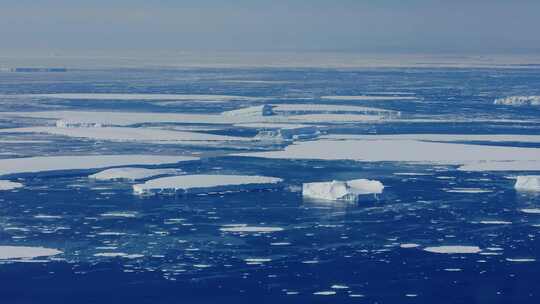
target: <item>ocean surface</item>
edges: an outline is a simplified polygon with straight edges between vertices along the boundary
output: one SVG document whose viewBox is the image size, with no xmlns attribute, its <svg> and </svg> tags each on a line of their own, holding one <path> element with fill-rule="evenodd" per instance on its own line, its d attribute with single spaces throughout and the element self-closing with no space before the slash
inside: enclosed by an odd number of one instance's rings
<svg viewBox="0 0 540 304">
<path fill-rule="evenodd" d="M 328 119 L 322 112 L 317 121 L 303 119 L 301 125 L 316 125 L 322 136 L 429 134 L 507 135 L 511 140 L 461 140 L 451 143 L 476 147 L 509 147 L 540 150 L 540 141 L 511 139 L 514 135 L 540 135 L 540 106 L 494 105 L 495 98 L 540 95 L 540 69 L 523 67 L 499 69 L 447 68 L 299 69 L 272 68 L 224 69 L 207 68 L 177 69 L 85 69 L 62 72 L 0 72 L 0 129 L 29 128 L 26 132 L 0 130 L 0 160 L 27 157 L 134 154 L 198 156 L 200 160 L 134 167 L 182 169 L 183 174 L 231 174 L 269 176 L 283 179 L 279 186 L 256 190 L 208 191 L 196 194 L 134 195 L 132 186 L 142 181 L 115 180 L 99 181 L 87 177 L 104 169 L 57 170 L 4 174 L 0 179 L 24 184 L 19 188 L 0 192 L 0 246 L 22 246 L 52 248 L 63 253 L 46 257 L 0 259 L 0 303 L 418 303 L 539 303 L 538 273 L 540 269 L 540 192 L 516 191 L 514 178 L 519 175 L 540 175 L 540 171 L 459 171 L 459 163 L 244 157 L 241 153 L 276 151 L 317 138 L 235 143 L 225 139 L 215 144 L 126 140 L 74 136 L 35 131 L 31 128 L 55 125 L 54 118 L 16 114 L 26 112 L 96 111 L 95 118 L 103 117 L 99 112 L 144 113 L 147 118 L 159 113 L 214 114 L 256 105 L 313 104 L 359 106 L 390 110 L 397 116 L 372 121 Z M 382 194 L 362 197 L 357 203 L 314 200 L 302 197 L 302 183 L 363 178 L 381 181 L 385 187 Z M 261 128 L 223 123 L 185 123 L 179 120 L 172 122 L 137 122 L 122 127 L 191 132 L 253 139 Z M 436 253 L 425 249 L 443 246 L 467 246 L 473 253 Z M 271 231 L 230 233 L 224 227 L 271 227 Z M 108 98 L 44 95 L 42 94 L 120 94 Z M 127 94 L 150 94 L 142 100 L 126 98 Z M 164 100 L 159 94 L 182 94 L 187 96 Z M 333 115 L 354 114 L 346 110 Z"/>
</svg>

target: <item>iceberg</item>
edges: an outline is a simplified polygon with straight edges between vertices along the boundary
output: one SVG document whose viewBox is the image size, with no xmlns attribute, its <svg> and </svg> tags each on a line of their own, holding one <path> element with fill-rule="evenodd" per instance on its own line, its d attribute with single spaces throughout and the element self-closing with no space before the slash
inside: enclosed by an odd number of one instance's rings
<svg viewBox="0 0 540 304">
<path fill-rule="evenodd" d="M 286 141 L 317 138 L 320 132 L 317 126 L 301 125 L 293 125 L 293 127 L 271 128 L 264 128 L 258 132 L 258 134 L 253 139 L 265 141 L 269 140 L 278 141 Z"/>
<path fill-rule="evenodd" d="M 189 194 L 216 192 L 252 190 L 256 190 L 273 188 L 277 185 L 282 182 L 282 179 L 273 177 L 259 176 L 233 175 L 184 175 L 180 176 L 166 177 L 149 180 L 145 183 L 133 185 L 133 190 L 135 194 L 141 195 L 158 194 L 162 193 L 167 194 L 174 194 L 178 192 Z"/>
<path fill-rule="evenodd" d="M 512 96 L 508 97 L 495 99 L 494 104 L 499 105 L 525 106 L 539 106 L 540 104 L 540 96 Z"/>
<path fill-rule="evenodd" d="M 540 175 L 530 175 L 528 176 L 518 176 L 515 183 L 514 188 L 519 191 L 532 191 L 539 192 L 540 190 Z"/>
<path fill-rule="evenodd" d="M 169 164 L 187 161 L 198 160 L 198 157 L 184 156 L 143 155 L 78 155 L 76 156 L 55 156 L 0 159 L 0 176 L 10 174 L 29 173 L 53 171 L 64 170 L 81 170 L 99 168 L 115 167 L 131 165 L 154 165 Z"/>
<path fill-rule="evenodd" d="M 45 257 L 57 255 L 64 252 L 54 249 L 40 247 L 16 246 L 0 246 L 0 260 L 13 259 L 30 259 L 38 257 Z"/>
<path fill-rule="evenodd" d="M 128 180 L 132 181 L 150 178 L 161 175 L 175 175 L 182 172 L 181 170 L 177 169 L 151 169 L 141 168 L 126 167 L 122 168 L 114 168 L 105 170 L 89 176 L 88 177 L 92 179 L 104 181 L 113 180 Z"/>
<path fill-rule="evenodd" d="M 19 188 L 23 187 L 23 184 L 6 180 L 0 180 L 0 191 L 3 190 L 10 190 Z"/>
<path fill-rule="evenodd" d="M 302 189 L 302 195 L 309 198 L 333 201 L 345 201 L 358 202 L 360 195 L 379 194 L 383 192 L 384 186 L 380 181 L 364 179 L 354 179 L 356 180 L 344 181 L 320 182 L 304 183 Z"/>
</svg>

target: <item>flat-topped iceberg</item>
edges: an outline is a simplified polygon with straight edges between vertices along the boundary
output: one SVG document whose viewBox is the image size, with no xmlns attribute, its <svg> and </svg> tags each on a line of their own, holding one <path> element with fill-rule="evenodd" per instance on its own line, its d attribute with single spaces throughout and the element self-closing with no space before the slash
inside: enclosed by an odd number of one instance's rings
<svg viewBox="0 0 540 304">
<path fill-rule="evenodd" d="M 531 105 L 539 106 L 540 104 L 540 96 L 512 96 L 508 97 L 495 99 L 494 104 L 501 105 L 523 106 L 528 106 L 526 105 L 533 106 Z"/>
<path fill-rule="evenodd" d="M 519 191 L 540 191 L 540 175 L 530 175 L 528 176 L 518 176 L 515 183 L 514 188 Z"/>
<path fill-rule="evenodd" d="M 302 189 L 302 195 L 305 197 L 316 199 L 332 201 L 347 201 L 358 202 L 360 195 L 374 194 L 378 194 L 382 193 L 384 186 L 380 181 L 364 179 L 354 179 L 356 180 L 344 181 L 318 182 L 308 183 L 304 183 Z"/>
<path fill-rule="evenodd" d="M 55 249 L 40 247 L 16 246 L 0 246 L 0 260 L 13 259 L 30 259 L 38 257 L 45 257 L 57 255 L 63 252 Z"/>
<path fill-rule="evenodd" d="M 92 179 L 105 181 L 108 180 L 132 180 L 130 181 L 145 179 L 157 176 L 164 175 L 174 175 L 179 173 L 183 171 L 176 169 L 151 169 L 141 168 L 126 167 L 122 168 L 114 168 L 105 170 L 89 176 Z"/>
<path fill-rule="evenodd" d="M 0 191 L 3 190 L 9 190 L 16 189 L 24 186 L 23 185 L 23 184 L 6 180 L 0 180 Z"/>
<path fill-rule="evenodd" d="M 153 179 L 141 184 L 133 185 L 133 190 L 135 194 L 143 195 L 163 193 L 170 194 L 179 192 L 189 194 L 216 192 L 253 190 L 266 189 L 272 188 L 283 181 L 282 179 L 273 177 L 259 176 L 235 175 L 202 175 L 187 175 L 168 177 Z"/>
<path fill-rule="evenodd" d="M 170 164 L 185 161 L 197 160 L 200 158 L 188 156 L 141 155 L 77 155 L 75 156 L 61 156 L 39 157 L 18 158 L 4 159 L 0 159 L 0 176 L 10 174 L 29 173 L 64 170 L 79 170 L 99 168 L 115 167 L 131 165 L 151 165 Z"/>
</svg>

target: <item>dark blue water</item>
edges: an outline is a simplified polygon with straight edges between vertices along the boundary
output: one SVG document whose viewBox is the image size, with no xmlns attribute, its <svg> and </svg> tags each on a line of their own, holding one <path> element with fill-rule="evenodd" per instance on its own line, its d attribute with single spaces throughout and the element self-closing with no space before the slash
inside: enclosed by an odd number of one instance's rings
<svg viewBox="0 0 540 304">
<path fill-rule="evenodd" d="M 40 246 L 60 249 L 65 253 L 43 262 L 0 262 L 0 303 L 219 303 L 471 303 L 537 303 L 540 299 L 537 280 L 540 262 L 513 262 L 506 259 L 540 259 L 540 215 L 520 212 L 525 208 L 538 208 L 540 196 L 515 192 L 509 172 L 460 172 L 453 166 L 419 165 L 400 163 L 363 163 L 348 161 L 271 160 L 225 156 L 234 149 L 102 142 L 32 134 L 32 138 L 47 139 L 55 143 L 1 145 L 2 158 L 45 155 L 139 153 L 180 154 L 193 151 L 202 153 L 202 160 L 160 167 L 180 168 L 187 173 L 249 174 L 283 177 L 285 186 L 272 190 L 201 196 L 155 196 L 142 198 L 133 195 L 130 182 L 95 182 L 85 177 L 100 170 L 80 170 L 7 176 L 26 185 L 21 190 L 0 192 L 0 245 Z M 540 72 L 536 69 L 374 69 L 364 70 L 234 69 L 126 70 L 83 70 L 64 73 L 0 73 L 0 94 L 60 93 L 133 93 L 216 94 L 264 97 L 272 103 L 312 102 L 372 106 L 402 111 L 404 118 L 438 118 L 448 122 L 355 124 L 326 126 L 326 133 L 367 134 L 434 133 L 457 134 L 540 134 L 540 108 L 493 106 L 493 98 L 515 95 L 540 95 Z M 124 101 L 4 99 L 0 104 L 2 111 L 71 110 L 214 113 L 253 104 L 249 101 L 219 104 L 187 103 L 163 106 L 158 103 Z M 347 180 L 355 178 L 379 179 L 386 186 L 383 196 L 356 204 L 329 204 L 303 199 L 297 188 L 307 181 Z M 320 101 L 320 95 L 377 95 L 383 92 L 411 93 L 420 99 L 413 101 Z M 421 249 L 443 244 L 478 246 L 483 249 L 481 254 L 434 254 Z M 238 234 L 222 232 L 220 227 L 233 224 L 280 227 L 282 232 Z M 254 136 L 254 130 L 227 127 L 213 133 L 240 136 Z M 38 121 L 2 119 L 1 128 L 35 125 Z M 102 247 L 114 247 L 113 252 L 142 255 L 134 258 L 95 256 L 108 250 Z M 490 193 L 455 193 L 444 191 L 451 188 L 482 188 Z M 106 217 L 106 212 L 130 212 L 134 217 Z M 452 122 L 455 118 L 480 119 L 486 121 Z M 503 143 L 512 146 L 539 147 L 529 143 Z M 260 264 L 250 265 L 245 259 L 266 259 Z M 18 139 L 20 134 L 3 134 L 3 139 Z M 480 221 L 504 221 L 512 224 L 484 224 Z M 237 80 L 275 81 L 264 83 L 242 83 Z M 409 243 L 420 245 L 416 248 L 400 248 Z M 53 215 L 58 217 L 41 219 L 35 215 Z M 327 296 L 315 294 L 328 291 L 336 292 Z M 423 175 L 394 175 L 413 172 Z"/>
</svg>

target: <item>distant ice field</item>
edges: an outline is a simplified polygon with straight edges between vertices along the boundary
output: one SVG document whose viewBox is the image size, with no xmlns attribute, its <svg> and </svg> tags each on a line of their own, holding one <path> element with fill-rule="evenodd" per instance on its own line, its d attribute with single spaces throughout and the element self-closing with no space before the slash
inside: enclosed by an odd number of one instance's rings
<svg viewBox="0 0 540 304">
<path fill-rule="evenodd" d="M 473 303 L 479 299 L 495 303 L 537 303 L 540 299 L 536 281 L 540 267 L 540 200 L 535 179 L 540 173 L 540 108 L 526 104 L 510 105 L 495 100 L 516 100 L 515 96 L 540 96 L 540 70 L 533 67 L 507 68 L 406 68 L 324 69 L 280 68 L 82 69 L 59 73 L 0 73 L 0 298 L 7 303 L 58 303 L 58 299 L 68 303 L 216 303 L 329 303 Z M 383 186 L 357 200 L 316 200 L 302 195 L 303 186 L 310 183 L 336 183 L 367 179 Z M 515 187 L 517 180 L 529 180 L 527 190 Z"/>
</svg>

